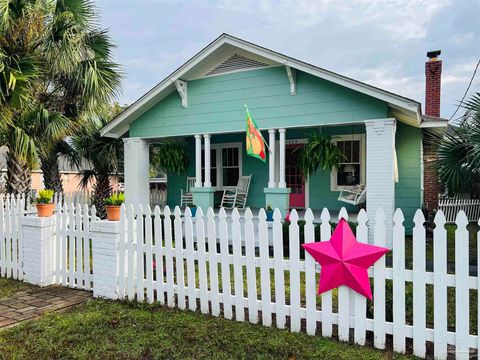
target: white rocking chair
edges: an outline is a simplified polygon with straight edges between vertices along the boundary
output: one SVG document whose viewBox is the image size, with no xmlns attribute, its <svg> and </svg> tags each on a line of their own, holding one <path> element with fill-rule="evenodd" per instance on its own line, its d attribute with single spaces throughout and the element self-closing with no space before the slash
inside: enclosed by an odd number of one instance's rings
<svg viewBox="0 0 480 360">
<path fill-rule="evenodd" d="M 194 205 L 193 204 L 193 195 L 191 192 L 191 188 L 193 188 L 195 184 L 195 177 L 187 177 L 187 181 L 186 188 L 185 190 L 181 189 L 180 188 L 181 196 L 181 207 Z"/>
<path fill-rule="evenodd" d="M 232 208 L 236 207 L 239 208 L 244 209 L 246 204 L 251 178 L 251 175 L 247 176 L 241 176 L 235 189 L 225 189 L 223 195 L 221 203 L 221 207 L 228 208 Z"/>
<path fill-rule="evenodd" d="M 341 188 L 340 189 L 340 193 L 338 199 L 338 201 L 340 201 L 348 203 L 354 205 L 359 205 L 364 203 L 366 199 L 366 189 L 365 185 L 358 185 L 349 189 Z"/>
</svg>

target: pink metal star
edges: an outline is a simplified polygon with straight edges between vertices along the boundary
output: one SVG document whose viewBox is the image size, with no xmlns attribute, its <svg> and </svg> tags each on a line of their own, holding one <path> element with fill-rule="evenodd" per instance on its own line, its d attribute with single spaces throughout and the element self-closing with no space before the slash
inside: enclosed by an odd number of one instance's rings
<svg viewBox="0 0 480 360">
<path fill-rule="evenodd" d="M 357 242 L 355 237 L 346 220 L 342 218 L 336 227 L 329 241 L 304 244 L 303 246 L 308 253 L 321 265 L 321 270 L 318 294 L 325 292 L 343 285 L 347 286 L 355 291 L 371 300 L 372 294 L 367 270 L 372 265 L 386 253 L 390 249 Z"/>
</svg>

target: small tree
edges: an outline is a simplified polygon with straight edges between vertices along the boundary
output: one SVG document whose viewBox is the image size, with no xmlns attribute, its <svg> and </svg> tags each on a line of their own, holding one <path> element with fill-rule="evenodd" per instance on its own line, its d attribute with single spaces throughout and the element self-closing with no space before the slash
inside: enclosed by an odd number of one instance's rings
<svg viewBox="0 0 480 360">
<path fill-rule="evenodd" d="M 89 183 L 93 182 L 93 197 L 92 202 L 96 207 L 98 216 L 102 218 L 106 216 L 104 205 L 104 199 L 110 196 L 112 189 L 110 180 L 112 175 L 116 177 L 123 167 L 123 143 L 122 139 L 103 137 L 100 134 L 100 129 L 109 122 L 103 118 L 96 118 L 88 120 L 84 125 L 82 130 L 72 137 L 68 143 L 66 154 L 72 165 L 80 169 L 81 185 L 85 189 Z"/>
</svg>

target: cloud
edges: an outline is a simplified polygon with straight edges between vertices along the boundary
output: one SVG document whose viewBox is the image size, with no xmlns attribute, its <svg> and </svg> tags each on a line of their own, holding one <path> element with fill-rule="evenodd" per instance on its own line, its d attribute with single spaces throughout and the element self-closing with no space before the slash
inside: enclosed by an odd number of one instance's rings
<svg viewBox="0 0 480 360">
<path fill-rule="evenodd" d="M 257 2 L 243 1 L 238 2 L 226 1 L 221 1 L 221 7 L 230 11 L 261 15 L 271 24 L 280 24 L 291 29 L 305 28 L 320 24 L 326 20 L 334 19 L 340 27 L 355 28 L 365 26 L 375 28 L 390 35 L 394 39 L 398 41 L 406 41 L 425 37 L 428 25 L 438 12 L 452 4 L 452 0 L 417 0 L 373 1 L 369 0 L 347 1 L 321 0 L 314 1 L 308 0 L 287 1 L 267 0 L 261 0 Z"/>
</svg>

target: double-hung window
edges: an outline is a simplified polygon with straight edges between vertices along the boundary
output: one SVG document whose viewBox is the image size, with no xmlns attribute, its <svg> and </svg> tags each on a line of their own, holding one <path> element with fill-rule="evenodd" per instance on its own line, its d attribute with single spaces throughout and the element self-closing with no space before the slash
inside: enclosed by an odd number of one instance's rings
<svg viewBox="0 0 480 360">
<path fill-rule="evenodd" d="M 211 144 L 211 184 L 218 189 L 222 189 L 226 187 L 235 187 L 242 173 L 242 158 L 241 160 L 242 152 L 241 153 L 242 143 L 223 143 L 221 144 Z M 205 170 L 204 165 L 204 151 L 202 148 L 202 181 L 204 181 L 204 174 Z"/>
<path fill-rule="evenodd" d="M 332 171 L 331 180 L 331 190 L 338 190 L 341 188 L 350 188 L 354 186 L 365 184 L 365 139 L 363 134 L 354 134 L 356 135 L 341 136 L 335 137 L 333 141 L 336 143 L 343 155 L 340 166 L 336 170 Z"/>
</svg>

